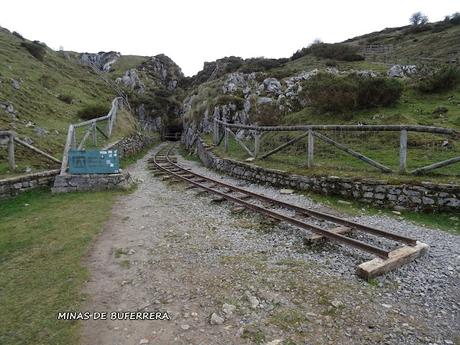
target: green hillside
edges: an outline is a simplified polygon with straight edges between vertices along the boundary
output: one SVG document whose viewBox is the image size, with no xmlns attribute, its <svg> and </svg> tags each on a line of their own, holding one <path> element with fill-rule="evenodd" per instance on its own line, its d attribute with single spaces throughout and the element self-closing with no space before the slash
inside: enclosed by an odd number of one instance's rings
<svg viewBox="0 0 460 345">
<path fill-rule="evenodd" d="M 35 44 L 31 42 L 0 28 L 0 98 L 0 102 L 13 107 L 14 113 L 9 112 L 4 109 L 0 109 L 0 129 L 5 130 L 14 130 L 21 139 L 26 139 L 35 146 L 60 158 L 62 153 L 69 123 L 81 122 L 76 113 L 89 104 L 101 104 L 110 110 L 110 104 L 116 94 L 98 75 L 88 67 L 80 65 L 77 60 L 77 54 L 71 53 L 57 52 L 43 46 L 44 57 L 34 57 L 23 44 Z M 38 157 L 17 145 L 16 151 L 18 168 L 16 173 L 22 173 L 26 167 L 36 170 L 56 167 L 56 164 Z M 6 150 L 0 150 L 0 174 L 10 175 L 5 160 Z M 101 116 L 106 114 L 96 114 Z"/>
</svg>

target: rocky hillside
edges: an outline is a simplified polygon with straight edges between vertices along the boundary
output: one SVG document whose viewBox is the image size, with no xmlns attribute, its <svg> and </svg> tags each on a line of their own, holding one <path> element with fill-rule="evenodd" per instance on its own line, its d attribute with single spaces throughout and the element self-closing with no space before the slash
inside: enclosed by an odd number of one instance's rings
<svg viewBox="0 0 460 345">
<path fill-rule="evenodd" d="M 78 121 L 78 111 L 89 104 L 108 104 L 113 97 L 120 93 L 126 94 L 133 110 L 143 127 L 156 130 L 169 126 L 182 126 L 204 132 L 210 131 L 210 121 L 214 117 L 236 122 L 272 124 L 285 123 L 343 122 L 350 123 L 416 123 L 460 127 L 460 92 L 458 87 L 447 92 L 423 94 L 413 88 L 418 71 L 428 66 L 439 66 L 448 63 L 458 66 L 460 59 L 460 25 L 456 22 L 445 21 L 418 27 L 392 28 L 350 39 L 340 44 L 328 44 L 318 43 L 302 48 L 290 57 L 281 59 L 227 57 L 211 62 L 206 62 L 202 70 L 192 77 L 185 77 L 177 64 L 164 54 L 151 57 L 122 55 L 117 52 L 81 53 L 50 50 L 44 43 L 30 41 L 5 29 L 0 29 L 0 125 L 2 129 L 12 129 L 25 139 L 59 156 L 63 144 L 68 123 Z M 393 78 L 402 81 L 403 91 L 398 101 L 390 106 L 377 106 L 346 111 L 347 117 L 331 112 L 314 109 L 308 91 L 308 80 L 324 74 L 344 79 L 350 76 Z"/>
</svg>

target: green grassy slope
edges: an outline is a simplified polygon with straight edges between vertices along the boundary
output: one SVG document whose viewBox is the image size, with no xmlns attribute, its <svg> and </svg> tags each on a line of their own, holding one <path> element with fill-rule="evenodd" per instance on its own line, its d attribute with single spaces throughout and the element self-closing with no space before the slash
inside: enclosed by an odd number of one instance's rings
<svg viewBox="0 0 460 345">
<path fill-rule="evenodd" d="M 0 28 L 0 101 L 12 104 L 17 113 L 15 121 L 6 111 L 0 109 L 0 129 L 5 130 L 14 130 L 21 139 L 28 138 L 33 139 L 33 145 L 60 158 L 64 145 L 69 123 L 81 122 L 76 113 L 87 104 L 98 103 L 110 107 L 112 99 L 116 96 L 114 91 L 94 72 L 89 68 L 78 64 L 76 53 L 55 52 L 47 47 L 43 62 L 36 59 L 21 45 L 22 39 Z M 16 163 L 19 167 L 15 173 L 23 173 L 26 166 L 36 170 L 56 167 L 56 164 L 39 157 L 16 144 Z M 5 159 L 6 155 L 6 149 L 0 149 L 0 175 L 10 175 Z M 131 58 L 127 57 L 120 62 L 120 68 L 137 63 L 140 58 L 133 62 Z M 121 135 L 133 129 L 135 125 L 131 125 L 121 130 Z M 12 78 L 20 83 L 19 91 L 13 87 Z M 37 126 L 47 131 L 45 135 L 37 133 Z M 71 99 L 70 103 L 58 99 L 63 95 Z M 127 121 L 132 122 L 131 114 L 124 114 Z"/>
</svg>

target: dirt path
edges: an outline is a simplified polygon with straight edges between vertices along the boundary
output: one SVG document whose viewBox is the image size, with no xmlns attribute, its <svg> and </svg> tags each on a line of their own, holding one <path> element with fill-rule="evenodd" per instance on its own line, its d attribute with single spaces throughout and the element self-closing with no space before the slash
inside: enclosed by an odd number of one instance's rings
<svg viewBox="0 0 460 345">
<path fill-rule="evenodd" d="M 142 182 L 134 193 L 121 197 L 113 209 L 113 216 L 88 256 L 87 264 L 91 272 L 91 279 L 84 290 L 87 295 L 85 310 L 93 312 L 119 312 L 153 311 L 168 312 L 171 320 L 82 321 L 82 343 L 86 345 L 121 344 L 373 344 L 450 344 L 459 330 L 454 326 L 458 316 L 458 309 L 445 311 L 444 319 L 435 321 L 428 319 L 423 304 L 413 303 L 411 295 L 400 297 L 392 280 L 369 284 L 355 277 L 353 264 L 363 260 L 360 256 L 336 246 L 305 249 L 300 238 L 290 227 L 276 226 L 250 213 L 235 214 L 229 204 L 213 204 L 210 197 L 198 195 L 181 184 L 169 185 L 154 177 L 147 170 L 148 155 L 133 166 L 129 171 Z"/>
</svg>

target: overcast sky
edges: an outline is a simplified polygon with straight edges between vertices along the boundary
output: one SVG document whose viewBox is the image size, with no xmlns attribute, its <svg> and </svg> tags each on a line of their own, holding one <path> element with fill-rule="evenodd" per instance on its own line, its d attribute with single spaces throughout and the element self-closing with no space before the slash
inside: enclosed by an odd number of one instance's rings
<svg viewBox="0 0 460 345">
<path fill-rule="evenodd" d="M 1 0 L 0 11 L 0 26 L 19 32 L 28 39 L 43 41 L 56 50 L 61 46 L 65 49 L 81 52 L 116 51 L 127 54 L 152 56 L 161 53 L 168 55 L 181 67 L 186 75 L 193 75 L 202 68 L 204 61 L 211 61 L 225 56 L 234 55 L 246 58 L 260 56 L 277 58 L 289 56 L 298 49 L 307 45 L 317 38 L 325 42 L 338 42 L 355 36 L 390 27 L 406 25 L 411 14 L 417 11 L 425 13 L 431 21 L 442 20 L 445 15 L 460 11 L 460 0 L 391 0 L 381 1 L 359 0 L 338 1 L 276 0 L 129 0 L 80 0 L 76 1 L 62 0 Z"/>
</svg>

